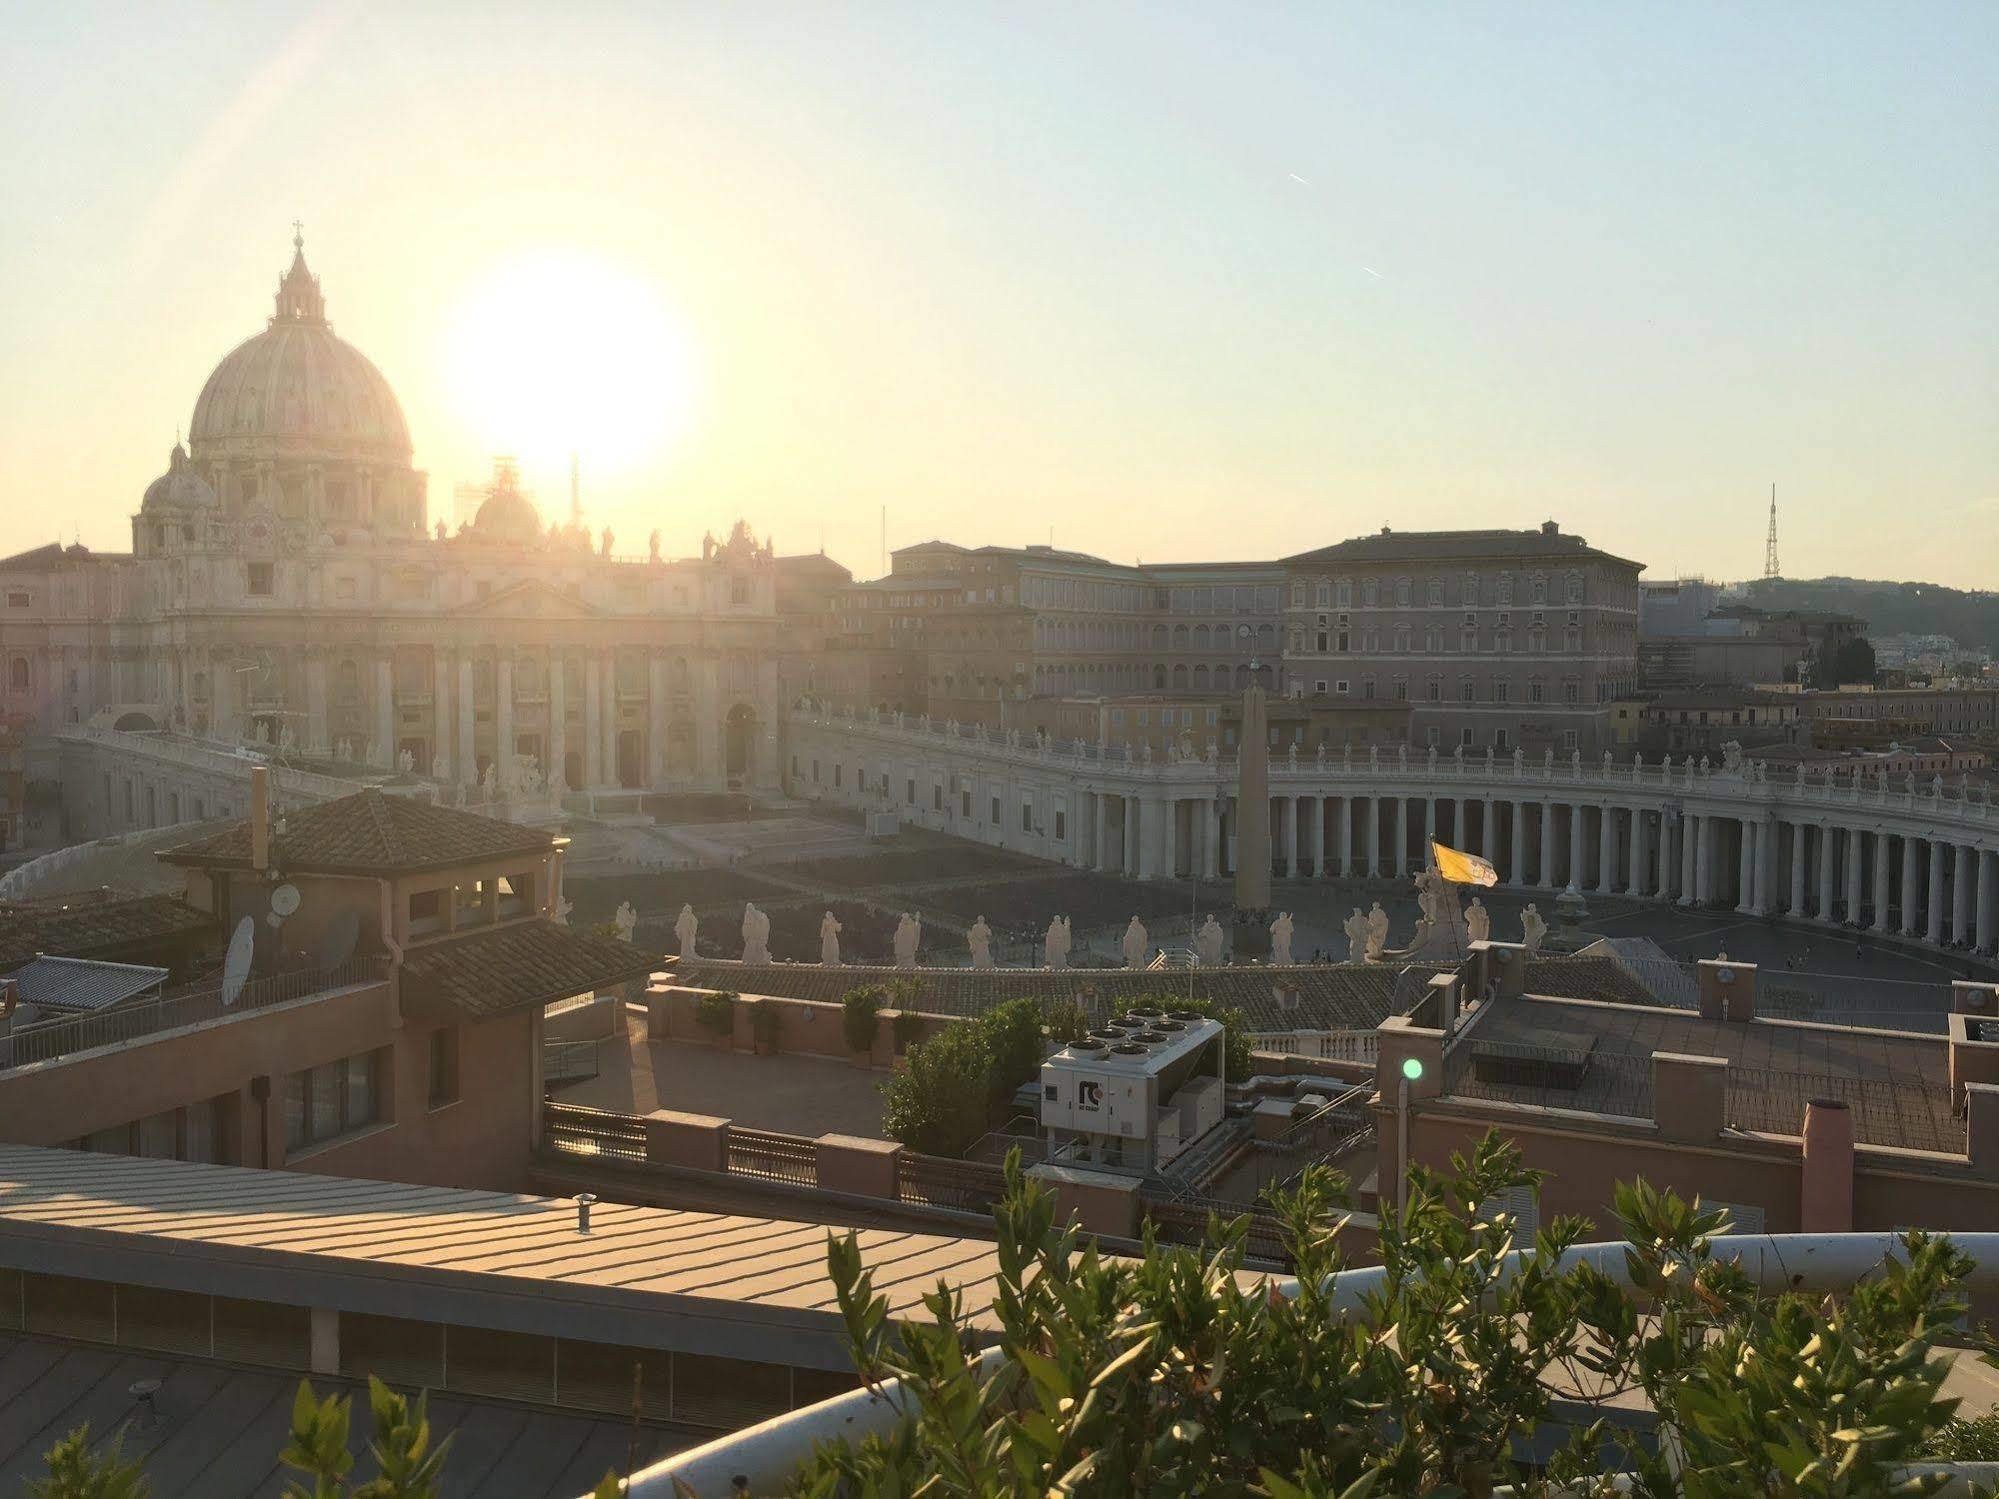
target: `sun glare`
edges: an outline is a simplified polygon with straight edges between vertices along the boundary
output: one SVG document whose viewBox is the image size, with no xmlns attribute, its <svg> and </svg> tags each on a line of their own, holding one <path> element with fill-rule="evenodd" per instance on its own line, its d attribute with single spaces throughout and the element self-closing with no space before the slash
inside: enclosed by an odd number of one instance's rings
<svg viewBox="0 0 1999 1499">
<path fill-rule="evenodd" d="M 572 451 L 595 473 L 629 473 L 664 456 L 684 433 L 691 418 L 695 363 L 687 333 L 654 284 L 599 256 L 583 251 L 553 249 L 509 256 L 473 277 L 445 320 L 441 361 L 450 398 L 467 435 L 491 452 L 516 455 L 527 468 L 564 462 Z"/>
</svg>

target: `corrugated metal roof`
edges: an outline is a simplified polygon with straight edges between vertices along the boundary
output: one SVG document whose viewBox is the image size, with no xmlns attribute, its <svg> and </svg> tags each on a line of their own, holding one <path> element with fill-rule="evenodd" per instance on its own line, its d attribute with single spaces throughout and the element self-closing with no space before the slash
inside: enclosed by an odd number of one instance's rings
<svg viewBox="0 0 1999 1499">
<path fill-rule="evenodd" d="M 160 988 L 169 974 L 166 968 L 40 955 L 8 976 L 16 983 L 20 1001 L 40 1008 L 82 1013 L 99 1011 Z"/>
</svg>

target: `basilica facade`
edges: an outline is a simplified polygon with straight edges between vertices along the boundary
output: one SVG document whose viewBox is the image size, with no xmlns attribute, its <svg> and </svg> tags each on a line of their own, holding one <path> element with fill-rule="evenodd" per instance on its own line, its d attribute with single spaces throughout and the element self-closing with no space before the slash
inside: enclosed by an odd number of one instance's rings
<svg viewBox="0 0 1999 1499">
<path fill-rule="evenodd" d="M 6 714 L 42 736 L 87 724 L 160 729 L 222 744 L 259 742 L 463 786 L 526 781 L 558 794 L 776 788 L 779 775 L 778 562 L 742 525 L 692 558 L 664 556 L 657 531 L 646 550 L 625 556 L 575 527 L 546 527 L 504 464 L 476 516 L 455 533 L 427 523 L 426 488 L 398 399 L 378 368 L 335 333 L 298 239 L 267 326 L 224 357 L 197 396 L 187 438 L 142 495 L 129 556 L 52 545 L 0 562 L 0 673 Z"/>
</svg>

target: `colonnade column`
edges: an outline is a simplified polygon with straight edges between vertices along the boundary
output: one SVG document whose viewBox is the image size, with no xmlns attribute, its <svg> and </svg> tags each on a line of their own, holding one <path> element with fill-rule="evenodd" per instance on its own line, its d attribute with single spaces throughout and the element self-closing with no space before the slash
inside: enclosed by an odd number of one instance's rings
<svg viewBox="0 0 1999 1499">
<path fill-rule="evenodd" d="M 1835 864 L 1836 831 L 1830 824 L 1822 824 L 1819 829 L 1819 921 L 1833 923 L 1836 895 Z"/>
<path fill-rule="evenodd" d="M 1307 798 L 1311 819 L 1311 836 L 1310 847 L 1314 879 L 1324 880 L 1327 876 L 1325 838 L 1326 802 L 1323 796 Z"/>
<path fill-rule="evenodd" d="M 1677 809 L 1668 807 L 1661 809 L 1656 863 L 1657 877 L 1654 895 L 1659 900 L 1673 900 L 1678 892 L 1677 872 L 1678 868 L 1677 850 L 1683 835 L 1680 828 L 1681 815 Z"/>
<path fill-rule="evenodd" d="M 329 746 L 327 657 L 323 648 L 315 644 L 307 647 L 305 654 L 305 686 L 307 714 L 304 749 L 313 754 L 325 753 Z"/>
<path fill-rule="evenodd" d="M 1388 872 L 1391 879 L 1399 879 L 1404 872 L 1408 855 L 1409 813 L 1409 798 L 1403 794 L 1395 797 L 1395 846 L 1393 858 Z"/>
<path fill-rule="evenodd" d="M 1844 920 L 1858 924 L 1861 904 L 1862 860 L 1861 834 L 1855 830 L 1848 830 L 1846 836 L 1847 840 L 1844 887 Z"/>
<path fill-rule="evenodd" d="M 1703 819 L 1698 813 L 1683 813 L 1680 832 L 1681 853 L 1680 864 L 1680 889 L 1679 904 L 1689 906 L 1697 904 L 1701 898 L 1699 877 L 1703 863 Z"/>
<path fill-rule="evenodd" d="M 1153 872 L 1154 876 L 1169 879 L 1176 877 L 1178 857 L 1178 801 L 1169 797 L 1154 802 L 1160 827 L 1158 841 L 1163 845 L 1160 864 Z"/>
<path fill-rule="evenodd" d="M 656 786 L 664 782 L 666 774 L 666 719 L 667 663 L 665 656 L 655 655 L 648 660 L 648 724 L 646 758 L 648 784 Z"/>
<path fill-rule="evenodd" d="M 1583 807 L 1572 803 L 1569 809 L 1570 822 L 1569 835 L 1569 861 L 1568 878 L 1564 883 L 1580 890 L 1585 886 L 1587 874 L 1587 816 Z"/>
<path fill-rule="evenodd" d="M 585 785 L 595 787 L 603 781 L 601 736 L 603 683 L 600 658 L 594 654 L 585 656 L 584 709 L 583 717 L 584 745 L 581 769 Z"/>
<path fill-rule="evenodd" d="M 1792 863 L 1790 881 L 1789 915 L 1803 920 L 1808 914 L 1806 907 L 1807 826 L 1804 822 L 1792 824 Z"/>
<path fill-rule="evenodd" d="M 1337 830 L 1340 874 L 1344 877 L 1351 876 L 1353 868 L 1352 835 L 1352 797 L 1343 795 L 1339 800 Z"/>
<path fill-rule="evenodd" d="M 1614 893 L 1616 885 L 1618 808 L 1605 804 L 1599 811 L 1598 859 L 1599 863 L 1597 889 L 1602 894 Z"/>
<path fill-rule="evenodd" d="M 1425 811 L 1425 840 L 1423 857 L 1418 861 L 1420 867 L 1427 867 L 1430 845 L 1438 841 L 1438 798 L 1427 794 L 1424 799 Z"/>
<path fill-rule="evenodd" d="M 601 734 L 602 780 L 608 785 L 621 785 L 619 769 L 618 744 L 619 711 L 615 652 L 607 650 L 604 654 L 603 668 L 602 705 L 604 721 Z M 754 751 L 752 746 L 751 761 L 744 766 L 745 783 L 753 783 Z"/>
<path fill-rule="evenodd" d="M 1902 891 L 1900 933 L 1904 936 L 1915 936 L 1918 929 L 1920 870 L 1917 839 L 1905 835 L 1902 840 Z"/>
<path fill-rule="evenodd" d="M 393 768 L 397 763 L 393 690 L 393 670 L 390 658 L 385 655 L 376 659 L 375 674 L 376 743 L 370 759 L 375 765 Z"/>
<path fill-rule="evenodd" d="M 1971 940 L 1971 912 L 1974 883 L 1973 864 L 1974 850 L 1968 845 L 1957 845 L 1956 854 L 1951 937 L 1954 942 L 1965 943 Z"/>
<path fill-rule="evenodd" d="M 456 702 L 456 745 L 458 760 L 458 780 L 470 786 L 478 780 L 474 726 L 473 662 L 469 652 L 461 652 L 458 661 Z"/>
<path fill-rule="evenodd" d="M 1540 824 L 1541 837 L 1538 886 L 1545 888 L 1556 888 L 1554 820 L 1554 804 L 1550 801 L 1542 801 Z"/>
<path fill-rule="evenodd" d="M 1099 791 L 1095 796 L 1094 825 L 1094 837 L 1092 851 L 1092 868 L 1101 871 L 1108 870 L 1110 866 L 1107 859 L 1108 827 L 1108 795 Z"/>
<path fill-rule="evenodd" d="M 1381 821 L 1380 796 L 1369 796 L 1365 829 L 1365 846 L 1361 853 L 1360 870 L 1362 878 L 1372 878 L 1376 874 L 1380 855 L 1380 827 Z"/>
<path fill-rule="evenodd" d="M 1524 802 L 1516 800 L 1512 803 L 1511 858 L 1511 884 L 1518 886 L 1525 886 L 1531 883 L 1531 871 L 1527 858 L 1526 807 Z"/>
<path fill-rule="evenodd" d="M 422 768 L 426 774 L 435 772 L 443 779 L 451 779 L 456 761 L 453 753 L 454 719 L 451 709 L 453 676 L 451 658 L 448 651 L 440 649 L 435 653 L 433 661 L 434 677 L 432 713 L 435 736 L 432 766 Z"/>
<path fill-rule="evenodd" d="M 1872 929 L 1877 932 L 1886 932 L 1888 928 L 1891 868 L 1889 839 L 1886 833 L 1877 830 L 1872 836 L 1874 843 L 1872 895 Z"/>
<path fill-rule="evenodd" d="M 1628 856 L 1628 877 L 1627 896 L 1638 898 L 1645 894 L 1645 878 L 1647 867 L 1647 823 L 1644 808 L 1635 806 L 1628 809 L 1630 838 Z"/>
<path fill-rule="evenodd" d="M 1488 796 L 1482 803 L 1482 843 L 1478 853 L 1497 869 L 1497 803 Z"/>
<path fill-rule="evenodd" d="M 1202 808 L 1203 828 L 1203 877 L 1211 881 L 1220 877 L 1221 806 L 1219 801 L 1212 797 L 1204 797 L 1198 805 Z"/>
<path fill-rule="evenodd" d="M 1991 952 L 1994 942 L 1995 905 L 1999 905 L 1999 881 L 1995 881 L 1994 863 L 1999 856 L 1989 851 L 1979 851 L 1974 854 L 1977 871 L 1975 902 L 1975 947 L 1982 952 Z"/>
<path fill-rule="evenodd" d="M 1740 844 L 1738 854 L 1738 879 L 1739 889 L 1737 911 L 1742 914 L 1755 911 L 1756 825 L 1745 818 L 1738 820 Z"/>
</svg>

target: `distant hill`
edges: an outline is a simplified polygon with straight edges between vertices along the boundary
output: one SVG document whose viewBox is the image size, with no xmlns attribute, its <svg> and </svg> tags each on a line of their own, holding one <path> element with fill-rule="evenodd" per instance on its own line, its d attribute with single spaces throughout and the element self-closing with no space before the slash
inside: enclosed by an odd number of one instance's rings
<svg viewBox="0 0 1999 1499">
<path fill-rule="evenodd" d="M 1909 633 L 1950 635 L 1963 647 L 1985 647 L 1999 653 L 1999 594 L 1963 591 L 1924 582 L 1898 582 L 1829 577 L 1817 579 L 1760 579 L 1744 584 L 1744 602 L 1772 611 L 1791 609 L 1843 612 L 1866 619 L 1871 637 Z"/>
</svg>

